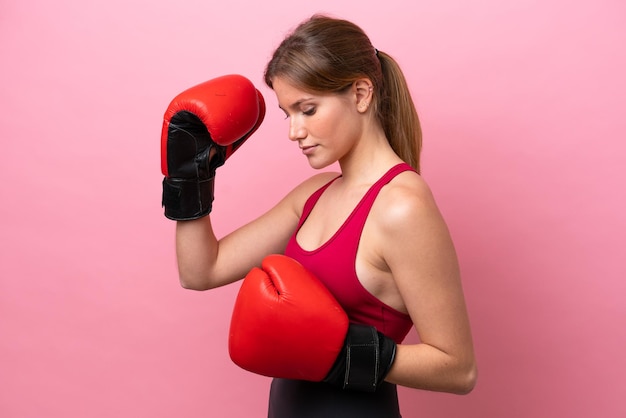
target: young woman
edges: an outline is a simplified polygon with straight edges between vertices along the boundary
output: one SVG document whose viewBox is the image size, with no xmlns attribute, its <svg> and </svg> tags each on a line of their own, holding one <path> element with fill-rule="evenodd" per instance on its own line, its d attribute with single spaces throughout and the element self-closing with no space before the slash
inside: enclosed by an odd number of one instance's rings
<svg viewBox="0 0 626 418">
<path fill-rule="evenodd" d="M 210 216 L 178 221 L 176 231 L 177 256 L 181 285 L 186 288 L 204 290 L 228 284 L 242 278 L 269 254 L 284 254 L 298 261 L 315 273 L 335 295 L 352 321 L 374 326 L 398 346 L 383 381 L 373 393 L 341 389 L 323 383 L 275 378 L 271 387 L 269 417 L 400 417 L 396 385 L 426 390 L 465 394 L 473 389 L 476 379 L 476 368 L 471 334 L 454 247 L 448 231 L 427 184 L 419 174 L 421 133 L 417 114 L 403 74 L 391 56 L 375 49 L 363 31 L 349 21 L 316 15 L 302 23 L 280 44 L 266 68 L 265 81 L 274 92 L 289 124 L 288 137 L 315 169 L 322 169 L 338 161 L 341 173 L 322 172 L 300 184 L 265 214 L 220 239 L 213 232 Z M 419 335 L 419 344 L 401 344 L 413 326 Z"/>
</svg>

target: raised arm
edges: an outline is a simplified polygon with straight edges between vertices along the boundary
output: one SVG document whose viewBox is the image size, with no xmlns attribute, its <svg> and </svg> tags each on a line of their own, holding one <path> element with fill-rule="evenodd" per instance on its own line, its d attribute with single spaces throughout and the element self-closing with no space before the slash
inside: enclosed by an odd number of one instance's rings
<svg viewBox="0 0 626 418">
<path fill-rule="evenodd" d="M 196 290 L 205 290 L 225 285 L 243 278 L 252 267 L 260 265 L 265 255 L 284 252 L 288 240 L 297 225 L 298 217 L 295 201 L 300 192 L 294 191 L 273 208 L 257 219 L 239 228 L 219 240 L 213 230 L 210 216 L 190 221 L 178 221 L 176 227 L 176 250 L 180 283 L 184 288 Z"/>
<path fill-rule="evenodd" d="M 163 186 L 163 204 L 167 218 L 177 221 L 177 254 L 181 283 L 184 287 L 202 289 L 232 281 L 240 272 L 230 267 L 229 274 L 220 271 L 217 262 L 219 244 L 211 226 L 209 215 L 213 207 L 215 172 L 257 129 L 265 117 L 265 106 L 263 97 L 250 81 L 240 75 L 226 75 L 208 81 L 186 90 L 175 97 L 165 111 L 161 140 L 162 171 L 164 175 Z M 250 264 L 255 254 L 251 254 L 240 263 L 232 263 L 233 266 Z M 215 276 L 220 277 L 218 281 L 211 280 Z"/>
<path fill-rule="evenodd" d="M 307 197 L 317 188 L 337 174 L 331 173 L 321 173 L 299 185 L 270 210 L 255 220 L 218 239 L 213 230 L 210 215 L 214 198 L 213 192 L 216 171 L 256 130 L 264 119 L 265 105 L 261 95 L 247 79 L 236 74 L 217 78 L 186 90 L 174 99 L 165 113 L 162 137 L 163 202 L 166 217 L 176 221 L 176 250 L 180 282 L 183 287 L 196 290 L 204 290 L 224 285 L 243 278 L 252 267 L 260 265 L 263 258 L 270 254 L 283 252 L 291 235 L 296 228 L 302 208 Z"/>
</svg>

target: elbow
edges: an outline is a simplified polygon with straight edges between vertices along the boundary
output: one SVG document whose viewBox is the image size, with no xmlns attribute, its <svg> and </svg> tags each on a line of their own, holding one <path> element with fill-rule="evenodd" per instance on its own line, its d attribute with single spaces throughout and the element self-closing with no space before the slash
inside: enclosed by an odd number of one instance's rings
<svg viewBox="0 0 626 418">
<path fill-rule="evenodd" d="M 192 283 L 184 281 L 181 280 L 180 283 L 182 288 L 187 290 L 202 291 L 208 290 L 211 288 L 210 287 L 203 285 L 198 284 L 196 283 Z"/>
<path fill-rule="evenodd" d="M 200 280 L 183 274 L 179 274 L 179 282 L 182 288 L 188 290 L 203 291 L 208 290 L 212 288 L 206 280 Z"/>
<path fill-rule="evenodd" d="M 477 367 L 474 361 L 471 364 L 464 368 L 464 369 L 458 376 L 455 387 L 454 393 L 461 395 L 466 395 L 472 392 L 476 385 L 478 374 Z"/>
</svg>

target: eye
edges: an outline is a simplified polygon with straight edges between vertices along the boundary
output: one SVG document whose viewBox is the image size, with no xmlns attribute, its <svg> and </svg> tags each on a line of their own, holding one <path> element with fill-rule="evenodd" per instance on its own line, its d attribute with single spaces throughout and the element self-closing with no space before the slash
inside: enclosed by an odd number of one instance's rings
<svg viewBox="0 0 626 418">
<path fill-rule="evenodd" d="M 316 108 L 314 107 L 309 107 L 311 108 L 304 109 L 302 112 L 303 114 L 307 116 L 311 116 L 315 114 L 316 110 Z"/>
</svg>

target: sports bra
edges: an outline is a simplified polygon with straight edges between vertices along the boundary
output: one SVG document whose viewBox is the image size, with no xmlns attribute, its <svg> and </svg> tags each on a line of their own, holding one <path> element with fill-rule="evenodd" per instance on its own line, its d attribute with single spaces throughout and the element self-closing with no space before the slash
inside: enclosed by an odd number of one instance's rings
<svg viewBox="0 0 626 418">
<path fill-rule="evenodd" d="M 375 326 L 377 330 L 399 343 L 405 338 L 413 325 L 410 316 L 391 307 L 381 301 L 364 288 L 357 277 L 355 265 L 358 246 L 365 221 L 380 190 L 397 175 L 414 168 L 405 163 L 400 163 L 389 170 L 375 183 L 369 189 L 345 221 L 329 240 L 313 251 L 304 250 L 298 243 L 296 236 L 322 194 L 338 177 L 330 181 L 311 195 L 306 201 L 297 227 L 286 246 L 285 255 L 298 261 L 321 280 L 344 308 L 351 322 Z"/>
</svg>

